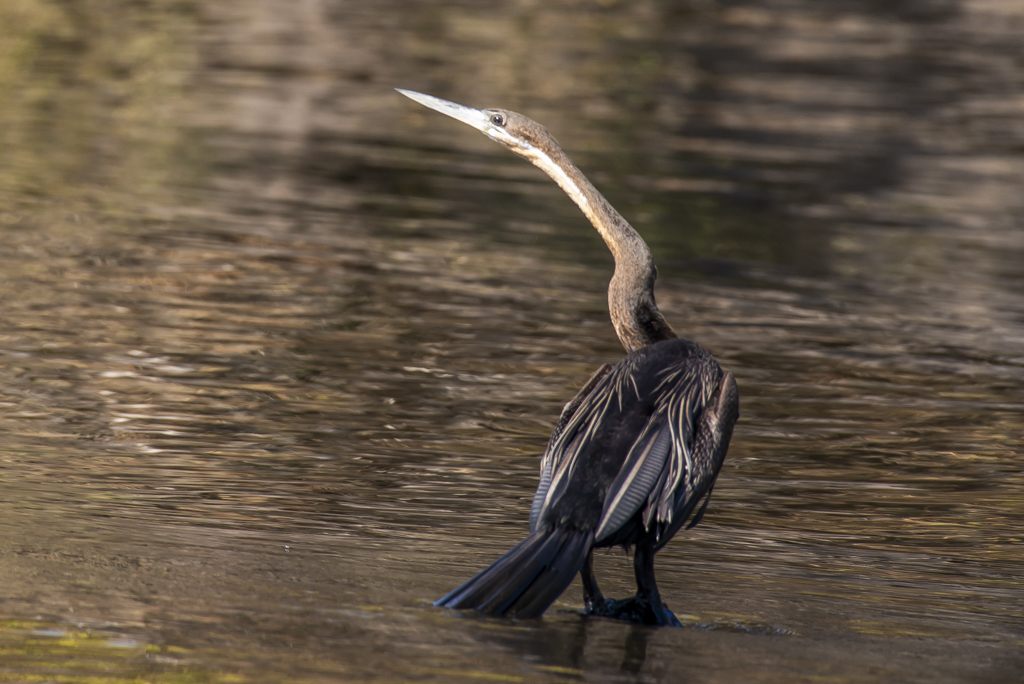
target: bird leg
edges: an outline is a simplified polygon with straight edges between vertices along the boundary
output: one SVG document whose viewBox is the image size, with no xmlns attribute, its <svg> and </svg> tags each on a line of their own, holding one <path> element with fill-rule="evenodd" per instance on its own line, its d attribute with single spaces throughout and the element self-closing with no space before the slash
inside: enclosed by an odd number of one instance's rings
<svg viewBox="0 0 1024 684">
<path fill-rule="evenodd" d="M 597 583 L 593 570 L 593 560 L 592 562 L 593 550 L 588 553 L 584 566 L 580 572 L 582 582 L 584 591 L 585 614 L 596 614 L 605 605 L 606 601 Z"/>
<path fill-rule="evenodd" d="M 644 610 L 644 623 L 649 624 L 680 627 L 681 623 L 662 601 L 657 587 L 654 569 L 654 562 L 655 552 L 653 546 L 643 545 L 637 545 L 634 556 L 634 569 L 637 585 L 637 593 L 636 600 Z"/>
<path fill-rule="evenodd" d="M 634 569 L 637 585 L 637 595 L 628 599 L 610 599 L 591 603 L 591 594 L 587 594 L 587 614 L 594 615 L 648 625 L 681 627 L 681 623 L 662 601 L 656 583 L 654 572 L 654 549 L 647 545 L 637 545 L 634 555 Z M 596 585 L 591 574 L 588 579 L 595 591 Z M 584 573 L 584 587 L 586 592 L 588 582 L 587 575 Z M 592 573 L 588 562 L 583 572 Z"/>
</svg>

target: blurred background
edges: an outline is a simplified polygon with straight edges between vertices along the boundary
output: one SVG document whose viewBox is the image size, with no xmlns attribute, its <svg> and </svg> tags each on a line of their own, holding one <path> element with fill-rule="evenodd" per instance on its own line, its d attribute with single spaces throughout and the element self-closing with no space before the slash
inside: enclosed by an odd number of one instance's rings
<svg viewBox="0 0 1024 684">
<path fill-rule="evenodd" d="M 0 681 L 877 682 L 1017 682 L 1024 667 L 1024 296 L 1024 5 L 1018 0 L 684 0 L 510 0 L 502 3 L 323 0 L 3 0 L 0 20 Z M 605 309 L 611 257 L 581 214 L 542 173 L 469 129 L 400 97 L 396 85 L 476 106 L 513 108 L 541 121 L 650 243 L 659 266 L 659 304 L 678 332 L 710 348 L 739 380 L 742 417 L 705 521 L 659 554 L 661 592 L 685 628 L 663 631 L 579 617 L 580 589 L 572 587 L 542 621 L 500 622 L 436 611 L 429 603 L 523 536 L 540 453 L 563 404 L 599 365 L 622 356 Z M 596 559 L 609 595 L 631 591 L 629 559 L 613 552 Z"/>
</svg>

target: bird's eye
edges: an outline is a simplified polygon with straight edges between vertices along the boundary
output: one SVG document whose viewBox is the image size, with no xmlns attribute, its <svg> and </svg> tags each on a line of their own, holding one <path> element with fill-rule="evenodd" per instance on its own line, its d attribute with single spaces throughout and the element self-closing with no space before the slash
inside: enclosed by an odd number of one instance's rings
<svg viewBox="0 0 1024 684">
<path fill-rule="evenodd" d="M 495 113 L 491 115 L 490 120 L 492 124 L 503 127 L 506 123 L 506 119 L 504 115 L 500 113 Z"/>
</svg>

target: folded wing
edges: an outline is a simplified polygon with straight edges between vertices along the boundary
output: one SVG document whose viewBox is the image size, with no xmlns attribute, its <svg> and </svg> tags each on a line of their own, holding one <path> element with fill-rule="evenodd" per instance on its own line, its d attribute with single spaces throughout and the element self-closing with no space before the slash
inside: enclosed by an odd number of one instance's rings
<svg viewBox="0 0 1024 684">
<path fill-rule="evenodd" d="M 625 424 L 640 428 L 622 450 L 617 472 L 607 485 L 599 518 L 595 522 L 595 545 L 612 538 L 641 512 L 644 530 L 653 530 L 660 539 L 662 531 L 678 529 L 679 518 L 691 515 L 698 503 L 705 503 L 724 454 L 724 449 L 705 449 L 702 440 L 697 454 L 698 432 L 708 429 L 714 415 L 704 415 L 710 403 L 712 412 L 723 374 L 716 362 L 691 357 L 658 369 L 650 375 L 628 362 L 600 370 L 565 409 L 542 460 L 540 482 L 531 511 L 531 529 L 535 530 L 546 514 L 570 488 L 576 468 L 593 467 L 594 453 L 608 444 L 606 431 L 622 430 Z M 601 452 L 601 460 L 614 455 Z"/>
</svg>

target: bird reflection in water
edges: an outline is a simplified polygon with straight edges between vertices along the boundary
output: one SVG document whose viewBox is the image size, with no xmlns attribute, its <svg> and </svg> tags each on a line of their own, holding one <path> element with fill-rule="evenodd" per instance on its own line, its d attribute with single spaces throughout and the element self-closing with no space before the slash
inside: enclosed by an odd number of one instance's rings
<svg viewBox="0 0 1024 684">
<path fill-rule="evenodd" d="M 608 622 L 585 619 L 561 620 L 550 622 L 516 623 L 510 628 L 472 630 L 473 638 L 487 642 L 488 649 L 497 647 L 504 651 L 516 653 L 539 665 L 540 669 L 571 675 L 579 674 L 600 665 L 601 669 L 616 663 L 620 671 L 633 674 L 642 672 L 646 663 L 649 641 L 656 631 L 641 625 L 620 625 Z"/>
</svg>

